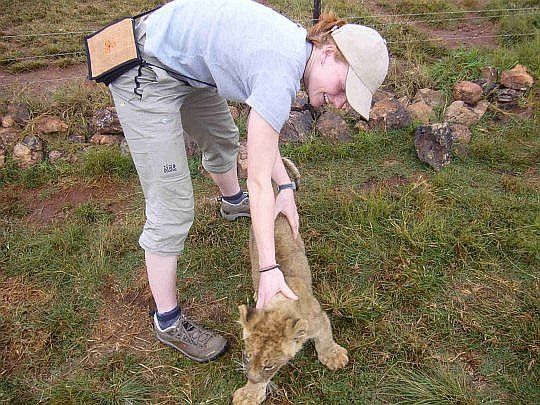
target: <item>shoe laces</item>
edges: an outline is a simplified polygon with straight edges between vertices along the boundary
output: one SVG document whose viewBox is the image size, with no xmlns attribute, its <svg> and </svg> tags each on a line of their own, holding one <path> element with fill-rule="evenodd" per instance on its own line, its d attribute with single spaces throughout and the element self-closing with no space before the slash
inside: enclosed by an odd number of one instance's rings
<svg viewBox="0 0 540 405">
<path fill-rule="evenodd" d="M 208 342 L 212 337 L 213 335 L 211 332 L 207 331 L 190 321 L 182 314 L 179 319 L 174 329 L 174 333 L 182 339 L 194 345 L 199 346 L 206 346 Z"/>
</svg>

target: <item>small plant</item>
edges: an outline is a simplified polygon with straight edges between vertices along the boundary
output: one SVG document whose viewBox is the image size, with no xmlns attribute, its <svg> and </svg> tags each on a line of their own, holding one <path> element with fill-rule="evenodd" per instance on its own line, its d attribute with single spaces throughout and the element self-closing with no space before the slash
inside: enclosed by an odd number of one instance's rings
<svg viewBox="0 0 540 405">
<path fill-rule="evenodd" d="M 0 190 L 3 184 L 19 184 L 27 189 L 34 189 L 50 182 L 54 178 L 57 173 L 56 167 L 45 161 L 34 165 L 26 169 L 21 169 L 13 159 L 8 158 L 4 166 L 0 170 Z"/>
<path fill-rule="evenodd" d="M 473 404 L 483 403 L 483 396 L 477 393 L 464 376 L 464 370 L 454 370 L 448 367 L 433 366 L 428 369 L 405 369 L 396 364 L 395 368 L 383 383 L 379 393 L 380 397 L 385 398 L 389 403 L 400 404 Z"/>
<path fill-rule="evenodd" d="M 455 83 L 462 80 L 475 80 L 479 75 L 480 69 L 488 64 L 486 56 L 476 49 L 468 50 L 462 50 L 458 49 L 431 66 L 428 70 L 434 82 L 436 88 L 444 91 L 449 95 Z"/>
<path fill-rule="evenodd" d="M 109 221 L 111 218 L 111 214 L 102 208 L 97 201 L 90 200 L 81 204 L 75 208 L 74 213 L 77 219 L 84 223 L 89 224 L 101 221 Z"/>
<path fill-rule="evenodd" d="M 84 177 L 91 178 L 95 178 L 112 177 L 125 180 L 135 176 L 135 167 L 130 156 L 124 155 L 120 152 L 118 148 L 110 147 L 94 147 L 89 150 L 84 158 L 84 160 L 81 171 Z"/>
</svg>

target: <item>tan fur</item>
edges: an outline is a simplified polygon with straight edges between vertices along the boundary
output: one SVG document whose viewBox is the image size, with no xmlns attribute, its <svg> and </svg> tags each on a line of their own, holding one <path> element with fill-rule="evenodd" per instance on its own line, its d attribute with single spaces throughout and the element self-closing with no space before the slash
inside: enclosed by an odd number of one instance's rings
<svg viewBox="0 0 540 405">
<path fill-rule="evenodd" d="M 275 224 L 276 257 L 288 285 L 300 299 L 295 301 L 285 298 L 282 294 L 278 294 L 262 309 L 249 308 L 244 305 L 239 306 L 240 316 L 239 322 L 242 326 L 245 346 L 245 362 L 248 380 L 246 385 L 236 390 L 233 396 L 233 404 L 237 405 L 260 404 L 266 399 L 266 385 L 280 368 L 296 355 L 306 340 L 313 339 L 319 360 L 333 371 L 343 367 L 348 363 L 347 350 L 334 342 L 329 319 L 314 296 L 312 290 L 311 273 L 305 253 L 304 244 L 300 235 L 295 241 L 287 219 L 283 215 L 279 215 Z M 251 232 L 249 243 L 253 282 L 256 291 L 259 283 L 258 256 L 255 241 Z"/>
</svg>

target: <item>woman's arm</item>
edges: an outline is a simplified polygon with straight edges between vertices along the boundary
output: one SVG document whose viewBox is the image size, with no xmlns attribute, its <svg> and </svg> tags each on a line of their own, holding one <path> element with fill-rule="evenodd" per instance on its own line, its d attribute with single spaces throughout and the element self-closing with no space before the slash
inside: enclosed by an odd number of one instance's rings
<svg viewBox="0 0 540 405">
<path fill-rule="evenodd" d="M 294 191 L 291 189 L 284 189 L 278 193 L 275 202 L 275 218 L 281 211 L 286 217 L 291 227 L 294 239 L 298 236 L 299 222 L 299 216 L 298 214 L 294 196 Z M 285 184 L 291 182 L 290 178 L 283 163 L 280 153 L 278 148 L 277 155 L 272 175 L 272 179 L 276 185 Z"/>
<path fill-rule="evenodd" d="M 248 122 L 248 179 L 247 184 L 250 197 L 250 206 L 252 225 L 259 258 L 259 268 L 264 268 L 276 264 L 275 257 L 274 230 L 275 210 L 276 208 L 272 186 L 272 176 L 281 176 L 279 166 L 274 174 L 277 158 L 281 160 L 278 148 L 278 133 L 252 108 Z M 260 274 L 257 307 L 262 308 L 276 293 L 281 292 L 288 298 L 297 299 L 296 295 L 288 287 L 280 270 L 277 268 Z"/>
</svg>

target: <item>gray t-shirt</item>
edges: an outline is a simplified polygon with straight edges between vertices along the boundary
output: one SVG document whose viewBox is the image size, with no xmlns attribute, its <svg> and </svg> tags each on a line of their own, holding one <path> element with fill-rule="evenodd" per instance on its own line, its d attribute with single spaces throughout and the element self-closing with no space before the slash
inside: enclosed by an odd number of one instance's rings
<svg viewBox="0 0 540 405">
<path fill-rule="evenodd" d="M 199 81 L 187 80 L 190 84 L 197 87 L 204 86 L 200 81 L 215 85 L 219 94 L 229 100 L 244 102 L 254 108 L 278 133 L 288 117 L 292 102 L 296 95 L 312 45 L 306 41 L 306 30 L 273 10 L 251 0 L 176 0 L 163 6 L 148 17 L 144 52 L 157 59 L 168 68 Z"/>
</svg>

